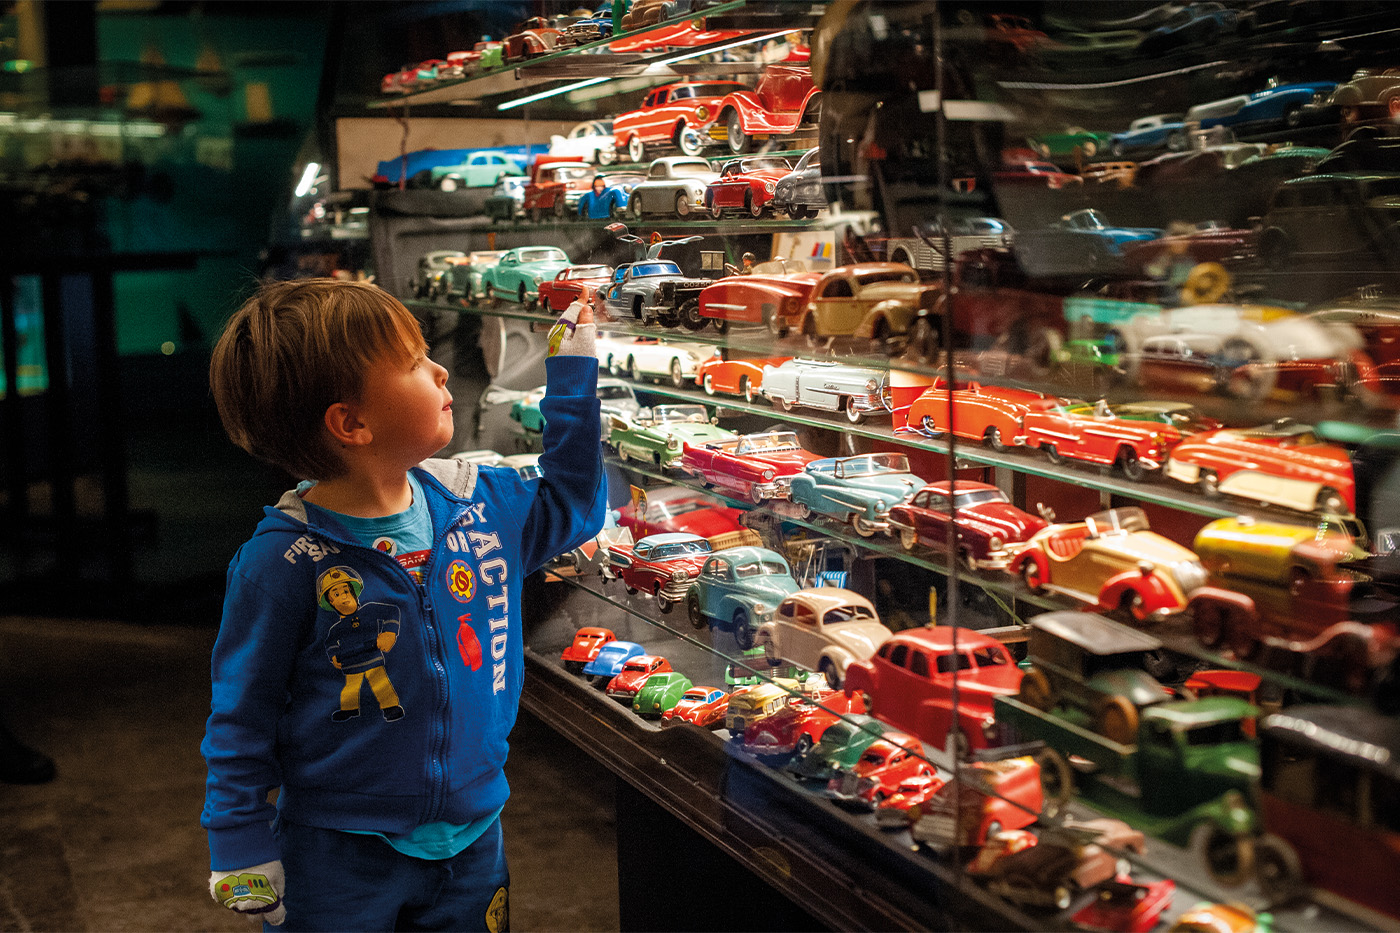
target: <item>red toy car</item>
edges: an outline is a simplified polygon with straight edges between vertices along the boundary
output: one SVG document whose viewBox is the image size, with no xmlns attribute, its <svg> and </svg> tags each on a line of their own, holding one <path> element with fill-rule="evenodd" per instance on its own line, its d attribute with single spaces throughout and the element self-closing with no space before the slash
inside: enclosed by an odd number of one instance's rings
<svg viewBox="0 0 1400 933">
<path fill-rule="evenodd" d="M 1030 160 L 1010 160 L 1004 162 L 1002 168 L 993 173 L 994 186 L 1023 186 L 1061 189 L 1083 184 L 1083 179 L 1076 175 L 1065 173 L 1049 162 Z"/>
<path fill-rule="evenodd" d="M 804 65 L 784 64 L 769 64 L 755 88 L 738 90 L 729 93 L 718 106 L 717 117 L 709 129 L 710 138 L 727 143 L 730 152 L 738 154 L 750 151 L 756 139 L 765 140 L 794 134 L 805 128 L 815 132 L 820 114 L 820 90 L 815 87 L 810 68 Z"/>
<path fill-rule="evenodd" d="M 720 333 L 726 333 L 732 323 L 762 324 L 775 334 L 785 334 L 789 328 L 789 319 L 799 319 L 814 285 L 823 277 L 819 272 L 794 272 L 796 273 L 727 276 L 702 290 L 699 296 L 699 313 L 702 319 L 713 320 Z"/>
<path fill-rule="evenodd" d="M 972 761 L 962 772 L 956 794 L 951 782 L 920 806 L 921 814 L 911 827 L 911 834 L 916 842 L 928 842 L 938 847 L 983 845 L 989 836 L 1008 829 L 1022 829 L 1037 820 L 1045 802 L 1039 764 L 1029 755 L 987 761 Z M 954 805 L 959 809 L 958 820 L 954 819 Z"/>
<path fill-rule="evenodd" d="M 701 478 L 705 483 L 730 490 L 757 503 L 773 498 L 787 498 L 792 476 L 802 472 L 805 465 L 821 456 L 801 448 L 795 434 L 790 432 L 742 435 L 736 438 L 705 443 L 700 445 L 684 444 L 680 462 L 682 469 Z"/>
<path fill-rule="evenodd" d="M 663 657 L 651 655 L 638 655 L 627 660 L 624 664 L 622 670 L 609 681 L 605 689 L 605 694 L 629 707 L 644 683 L 651 675 L 672 670 L 668 661 Z"/>
<path fill-rule="evenodd" d="M 1012 545 L 1026 541 L 1047 524 L 1045 520 L 1013 506 L 1003 492 L 993 485 L 969 481 L 959 481 L 956 486 L 955 512 L 957 555 L 970 569 L 1006 569 L 1012 557 Z M 950 519 L 948 504 L 950 482 L 940 481 L 925 486 L 907 501 L 891 506 L 889 520 L 891 530 L 898 533 L 902 545 L 908 551 L 921 544 L 945 550 Z"/>
<path fill-rule="evenodd" d="M 862 698 L 858 696 L 849 697 L 837 691 L 822 689 L 806 698 L 793 698 L 775 712 L 748 725 L 744 732 L 743 741 L 746 750 L 756 755 L 801 755 L 817 743 L 830 725 L 839 720 L 840 714 L 865 713 L 866 709 Z"/>
<path fill-rule="evenodd" d="M 1251 429 L 1224 429 L 1201 433 L 1175 446 L 1163 473 L 1177 481 L 1197 485 L 1206 497 L 1228 494 L 1306 512 L 1318 511 L 1349 515 L 1355 508 L 1355 482 L 1348 450 L 1321 440 L 1310 426 L 1283 422 Z"/>
<path fill-rule="evenodd" d="M 662 717 L 663 726 L 683 722 L 691 723 L 702 728 L 713 729 L 723 727 L 729 699 L 729 694 L 718 688 L 706 686 L 693 686 L 682 695 L 677 705 L 663 712 Z"/>
<path fill-rule="evenodd" d="M 884 737 L 871 744 L 862 754 L 855 766 L 831 778 L 827 786 L 827 795 L 841 802 L 874 809 L 885 798 L 893 794 L 905 779 L 919 775 L 936 775 L 935 768 L 925 759 L 922 745 L 916 737 L 902 733 L 887 733 Z"/>
<path fill-rule="evenodd" d="M 667 613 L 684 597 L 690 585 L 698 576 L 705 559 L 713 552 L 710 541 L 696 535 L 684 533 L 668 533 L 647 536 L 633 545 L 615 544 L 609 548 L 609 565 L 613 573 L 621 577 L 628 593 L 644 592 L 655 596 L 662 612 Z"/>
<path fill-rule="evenodd" d="M 654 534 L 669 532 L 684 532 L 706 538 L 746 530 L 739 520 L 744 511 L 726 505 L 718 500 L 683 487 L 670 487 L 648 491 L 640 519 L 635 509 L 627 505 L 621 509 L 619 524 L 629 529 L 635 540 Z"/>
<path fill-rule="evenodd" d="M 1041 449 L 1052 463 L 1060 463 L 1066 458 L 1104 465 L 1116 465 L 1127 479 L 1139 480 L 1150 470 L 1161 469 L 1170 450 L 1181 441 L 1183 435 L 1175 428 L 1167 424 L 1119 418 L 1104 399 L 1091 405 L 1067 400 L 1040 410 L 1028 412 L 1024 419 L 1024 434 L 1016 440 L 1029 447 Z"/>
<path fill-rule="evenodd" d="M 613 269 L 610 265 L 572 265 L 557 273 L 554 279 L 540 283 L 538 288 L 540 308 L 561 314 L 577 299 L 591 304 L 596 290 L 605 286 L 612 280 Z"/>
<path fill-rule="evenodd" d="M 687 21 L 647 31 L 636 35 L 626 36 L 609 44 L 609 50 L 616 53 L 649 51 L 670 48 L 687 48 L 709 45 L 744 36 L 749 33 L 743 30 L 707 30 L 703 19 L 692 19 Z M 629 24 L 624 17 L 623 29 L 629 31 L 639 28 L 637 23 Z"/>
<path fill-rule="evenodd" d="M 875 814 L 877 825 L 885 829 L 904 829 L 921 814 L 921 809 L 947 782 L 942 776 L 936 774 L 917 774 L 902 780 L 896 789 L 878 805 Z"/>
<path fill-rule="evenodd" d="M 531 167 L 531 177 L 524 190 L 522 209 L 536 223 L 548 216 L 561 220 L 574 216 L 579 197 L 591 187 L 596 170 L 580 157 L 556 157 L 540 156 Z"/>
<path fill-rule="evenodd" d="M 1002 451 L 1024 432 L 1023 421 L 1029 412 L 1047 408 L 1054 404 L 1055 399 L 1040 392 L 980 384 L 975 381 L 954 381 L 949 393 L 946 379 L 939 378 L 911 404 L 907 423 L 935 436 L 951 431 L 956 436 L 982 442 L 993 450 Z M 952 401 L 952 421 L 949 420 L 949 394 Z"/>
<path fill-rule="evenodd" d="M 661 86 L 649 92 L 639 109 L 621 114 L 613 119 L 613 128 L 616 151 L 627 153 L 630 160 L 635 163 L 643 162 L 647 146 L 672 145 L 684 155 L 697 155 L 702 148 L 708 127 L 716 118 L 718 105 L 731 91 L 747 89 L 736 82 L 707 81 L 703 82 L 683 82 Z"/>
<path fill-rule="evenodd" d="M 710 395 L 721 393 L 743 396 L 746 401 L 752 402 L 761 395 L 762 375 L 764 366 L 777 367 L 793 357 L 774 357 L 751 359 L 726 359 L 716 356 L 701 363 L 697 369 L 696 382 Z"/>
<path fill-rule="evenodd" d="M 777 181 L 792 171 L 792 166 L 787 160 L 779 157 L 749 157 L 730 161 L 723 166 L 719 178 L 707 186 L 704 195 L 704 202 L 712 217 L 718 221 L 726 211 L 741 211 L 756 219 L 771 211 L 769 207 Z"/>
<path fill-rule="evenodd" d="M 1147 933 L 1156 926 L 1162 913 L 1171 905 L 1175 889 L 1175 882 L 1169 879 L 1146 883 L 1139 883 L 1120 876 L 1101 885 L 1098 889 L 1096 899 L 1076 912 L 1071 919 L 1076 926 L 1088 930 L 1109 933 Z"/>
<path fill-rule="evenodd" d="M 561 657 L 568 672 L 576 674 L 581 673 L 584 665 L 595 658 L 602 646 L 617 639 L 615 633 L 608 629 L 599 627 L 585 627 L 578 630 L 571 645 L 562 652 Z"/>
<path fill-rule="evenodd" d="M 550 25 L 549 21 L 541 17 L 531 17 L 521 24 L 518 32 L 508 36 L 504 40 L 503 56 L 506 61 L 525 59 L 545 54 L 554 50 L 562 31 Z"/>
<path fill-rule="evenodd" d="M 1018 691 L 1023 674 L 1000 641 L 972 630 L 940 626 L 898 631 L 867 660 L 850 663 L 844 687 L 848 694 L 864 693 L 873 715 L 936 746 L 974 749 L 986 747 L 994 725 L 992 700 L 995 695 L 1014 695 Z M 954 723 L 952 693 L 955 676 L 959 695 L 956 747 L 952 745 Z M 957 635 L 957 652 L 953 651 L 954 631 Z"/>
</svg>

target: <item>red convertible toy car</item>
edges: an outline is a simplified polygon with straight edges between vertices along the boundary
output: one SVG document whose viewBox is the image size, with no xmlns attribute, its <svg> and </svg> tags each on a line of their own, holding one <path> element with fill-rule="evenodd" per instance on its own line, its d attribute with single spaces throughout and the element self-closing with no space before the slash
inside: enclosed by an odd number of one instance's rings
<svg viewBox="0 0 1400 933">
<path fill-rule="evenodd" d="M 670 663 L 663 657 L 651 655 L 638 655 L 627 660 L 624 664 L 621 671 L 608 682 L 605 691 L 606 695 L 626 705 L 630 706 L 646 680 L 653 674 L 672 671 Z"/>
<path fill-rule="evenodd" d="M 718 688 L 706 686 L 692 686 L 682 696 L 676 705 L 665 711 L 662 715 L 663 726 L 685 722 L 709 729 L 723 728 L 730 694 Z"/>
<path fill-rule="evenodd" d="M 837 691 L 821 689 L 805 698 L 794 697 L 771 715 L 755 720 L 746 727 L 743 737 L 745 749 L 756 755 L 801 755 L 820 741 L 827 728 L 839 720 L 842 714 L 862 714 L 866 712 L 864 701 L 860 696 L 846 696 Z"/>
<path fill-rule="evenodd" d="M 639 109 L 620 114 L 612 120 L 616 151 L 626 152 L 633 163 L 643 162 L 647 146 L 671 144 L 684 155 L 696 156 L 702 148 L 706 131 L 717 115 L 718 104 L 732 91 L 747 89 L 737 82 L 715 81 L 693 82 L 687 81 L 658 87 L 648 93 Z"/>
<path fill-rule="evenodd" d="M 916 737 L 902 733 L 886 733 L 884 737 L 871 744 L 862 754 L 855 766 L 831 778 L 827 786 L 827 795 L 841 802 L 873 809 L 895 792 L 905 779 L 920 775 L 936 775 L 935 769 L 924 757 L 923 746 Z"/>
<path fill-rule="evenodd" d="M 616 640 L 615 633 L 608 629 L 599 627 L 585 627 L 578 630 L 571 645 L 562 652 L 561 657 L 568 672 L 576 674 L 581 673 L 585 664 L 594 659 L 605 644 Z"/>
<path fill-rule="evenodd" d="M 1167 476 L 1184 483 L 1197 485 L 1206 497 L 1228 494 L 1305 512 L 1320 511 L 1337 514 L 1349 514 L 1356 508 L 1355 483 L 1350 457 L 1346 448 L 1323 442 L 1309 426 L 1286 422 L 1250 429 L 1225 429 L 1201 433 L 1175 446 L 1164 471 Z"/>
<path fill-rule="evenodd" d="M 750 157 L 730 161 L 724 165 L 718 178 L 707 186 L 704 195 L 704 202 L 712 217 L 718 221 L 726 211 L 741 211 L 757 219 L 769 211 L 777 181 L 792 171 L 792 166 L 787 160 L 779 157 Z"/>
<path fill-rule="evenodd" d="M 993 485 L 969 481 L 959 481 L 956 486 L 955 509 L 957 556 L 971 569 L 1004 569 L 1012 559 L 1012 546 L 1027 540 L 1047 524 L 1045 520 L 1013 506 L 1003 492 Z M 889 521 L 891 529 L 897 532 L 904 548 L 909 551 L 921 543 L 939 549 L 946 549 L 950 482 L 940 481 L 926 486 L 907 501 L 891 507 Z"/>
<path fill-rule="evenodd" d="M 562 314 L 575 299 L 592 304 L 595 291 L 606 286 L 611 282 L 614 270 L 610 265 L 594 264 L 569 266 L 559 271 L 554 279 L 540 283 L 538 290 L 540 308 Z"/>
<path fill-rule="evenodd" d="M 698 445 L 684 444 L 680 462 L 682 469 L 703 479 L 704 483 L 730 490 L 757 503 L 773 498 L 788 498 L 792 476 L 802 472 L 807 463 L 820 459 L 820 455 L 802 449 L 794 432 L 775 432 L 763 434 L 753 434 Z"/>
<path fill-rule="evenodd" d="M 755 88 L 730 92 L 719 105 L 717 118 L 709 128 L 709 137 L 727 143 L 730 152 L 738 154 L 750 151 L 755 139 L 764 140 L 791 135 L 808 128 L 815 132 L 819 118 L 821 101 L 819 89 L 815 87 L 810 68 L 802 65 L 772 64 L 767 67 Z"/>
<path fill-rule="evenodd" d="M 726 505 L 718 500 L 686 488 L 678 486 L 649 490 L 640 517 L 632 506 L 623 507 L 618 523 L 629 529 L 634 539 L 665 532 L 684 532 L 707 538 L 746 530 L 739 520 L 744 511 Z"/>
<path fill-rule="evenodd" d="M 1039 392 L 981 384 L 975 381 L 954 381 L 950 393 L 946 379 L 938 378 L 909 408 L 908 425 L 920 427 L 927 433 L 937 436 L 950 431 L 956 436 L 978 441 L 997 451 L 1004 451 L 1009 443 L 1023 434 L 1023 422 L 1028 412 L 1049 407 L 1055 400 Z M 952 401 L 952 421 L 949 420 L 949 394 Z"/>
<path fill-rule="evenodd" d="M 1003 645 L 995 639 L 968 629 L 958 629 L 956 653 L 953 646 L 954 628 L 947 626 L 906 630 L 895 634 L 868 660 L 852 662 L 847 671 L 845 689 L 848 694 L 864 693 L 872 714 L 883 721 L 914 734 L 933 745 L 959 751 L 986 747 L 994 726 L 992 700 L 995 695 L 1013 695 L 1019 690 L 1022 673 Z M 953 680 L 957 680 L 959 696 L 956 725 L 952 705 Z"/>
<path fill-rule="evenodd" d="M 751 402 L 761 395 L 762 375 L 764 366 L 780 366 L 792 357 L 774 357 L 751 359 L 726 359 L 717 356 L 701 363 L 697 369 L 696 382 L 710 395 L 721 393 L 743 396 L 746 401 Z"/>
<path fill-rule="evenodd" d="M 704 560 L 713 552 L 710 542 L 696 535 L 683 533 L 648 535 L 633 545 L 615 544 L 609 548 L 609 564 L 612 572 L 621 577 L 628 593 L 644 592 L 655 596 L 662 613 L 668 612 L 682 599 L 699 573 Z"/>
<path fill-rule="evenodd" d="M 1161 469 L 1170 450 L 1181 441 L 1181 433 L 1171 425 L 1119 418 L 1104 399 L 1090 405 L 1067 400 L 1040 410 L 1029 412 L 1024 419 L 1024 433 L 1016 442 L 1043 451 L 1051 462 L 1057 464 L 1068 458 L 1104 465 L 1116 465 L 1127 479 L 1139 480 L 1150 470 Z"/>
</svg>

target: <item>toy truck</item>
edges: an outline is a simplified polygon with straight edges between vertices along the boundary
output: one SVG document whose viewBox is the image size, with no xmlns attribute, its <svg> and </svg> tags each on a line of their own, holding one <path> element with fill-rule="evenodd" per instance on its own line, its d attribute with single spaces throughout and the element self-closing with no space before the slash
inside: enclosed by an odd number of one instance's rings
<svg viewBox="0 0 1400 933">
<path fill-rule="evenodd" d="M 1231 696 L 1154 704 L 1141 711 L 1136 741 L 1126 745 L 1092 731 L 1073 710 L 1045 712 L 1010 696 L 997 696 L 992 703 L 1003 740 L 1011 742 L 1044 741 L 1045 748 L 1038 757 L 1048 807 L 1063 804 L 1077 787 L 1083 796 L 1105 812 L 1169 842 L 1190 847 L 1201 855 L 1210 874 L 1222 884 L 1240 884 L 1253 870 L 1253 844 L 1258 832 L 1258 819 L 1247 798 L 1260 774 L 1258 748 L 1245 734 L 1245 721 L 1258 714 L 1255 706 Z"/>
</svg>

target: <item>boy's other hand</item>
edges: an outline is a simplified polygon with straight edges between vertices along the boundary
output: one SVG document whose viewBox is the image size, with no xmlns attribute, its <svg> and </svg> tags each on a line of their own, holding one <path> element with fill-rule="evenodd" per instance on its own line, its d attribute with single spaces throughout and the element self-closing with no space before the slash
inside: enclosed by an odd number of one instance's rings
<svg viewBox="0 0 1400 933">
<path fill-rule="evenodd" d="M 387 652 L 391 651 L 396 643 L 396 635 L 391 632 L 385 632 L 378 635 L 376 641 L 376 647 L 382 652 Z"/>
<path fill-rule="evenodd" d="M 592 308 L 586 301 L 576 300 L 565 311 L 551 329 L 548 336 L 549 355 L 596 356 L 596 327 Z"/>
<path fill-rule="evenodd" d="M 278 860 L 236 871 L 216 871 L 211 873 L 209 887 L 211 895 L 219 904 L 258 922 L 265 921 L 273 925 L 279 925 L 285 920 L 286 912 L 282 902 L 282 895 L 285 881 L 282 863 Z"/>
</svg>

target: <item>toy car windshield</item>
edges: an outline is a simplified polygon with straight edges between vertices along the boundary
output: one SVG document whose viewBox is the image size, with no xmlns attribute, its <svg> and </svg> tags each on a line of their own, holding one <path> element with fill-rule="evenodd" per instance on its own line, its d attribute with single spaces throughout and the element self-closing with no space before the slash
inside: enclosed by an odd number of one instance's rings
<svg viewBox="0 0 1400 933">
<path fill-rule="evenodd" d="M 978 490 L 973 492 L 958 493 L 956 497 L 956 507 L 963 508 L 987 502 L 1008 502 L 1006 495 L 999 490 Z"/>
<path fill-rule="evenodd" d="M 835 607 L 827 612 L 823 620 L 825 624 L 837 623 L 875 618 L 874 614 L 868 607 L 857 605 Z"/>
<path fill-rule="evenodd" d="M 650 559 L 655 560 L 667 559 L 711 552 L 711 547 L 707 541 L 699 540 L 700 541 L 681 542 L 664 545 L 651 549 Z"/>
<path fill-rule="evenodd" d="M 694 422 L 708 422 L 709 418 L 703 406 L 695 405 L 681 405 L 677 406 L 658 406 L 654 413 L 654 420 L 659 423 Z"/>
<path fill-rule="evenodd" d="M 839 476 L 848 477 L 889 473 L 908 473 L 910 469 L 906 455 L 888 453 L 862 456 L 848 459 L 839 464 Z"/>
<path fill-rule="evenodd" d="M 901 271 L 881 271 L 868 273 L 857 276 L 857 280 L 863 287 L 876 283 L 889 281 L 911 283 L 918 281 L 917 274 L 912 270 L 902 272 Z"/>
<path fill-rule="evenodd" d="M 1149 530 L 1148 520 L 1142 509 L 1135 507 L 1128 508 L 1112 509 L 1090 515 L 1085 521 L 1091 536 L 1100 536 L 1115 533 L 1126 533 Z"/>
<path fill-rule="evenodd" d="M 560 250 L 552 248 L 522 250 L 519 254 L 519 261 L 526 262 L 568 261 L 568 257 Z"/>
<path fill-rule="evenodd" d="M 736 444 L 736 454 L 746 454 L 764 450 L 779 450 L 794 449 L 799 446 L 795 433 L 774 433 L 770 434 L 745 436 Z"/>
</svg>

